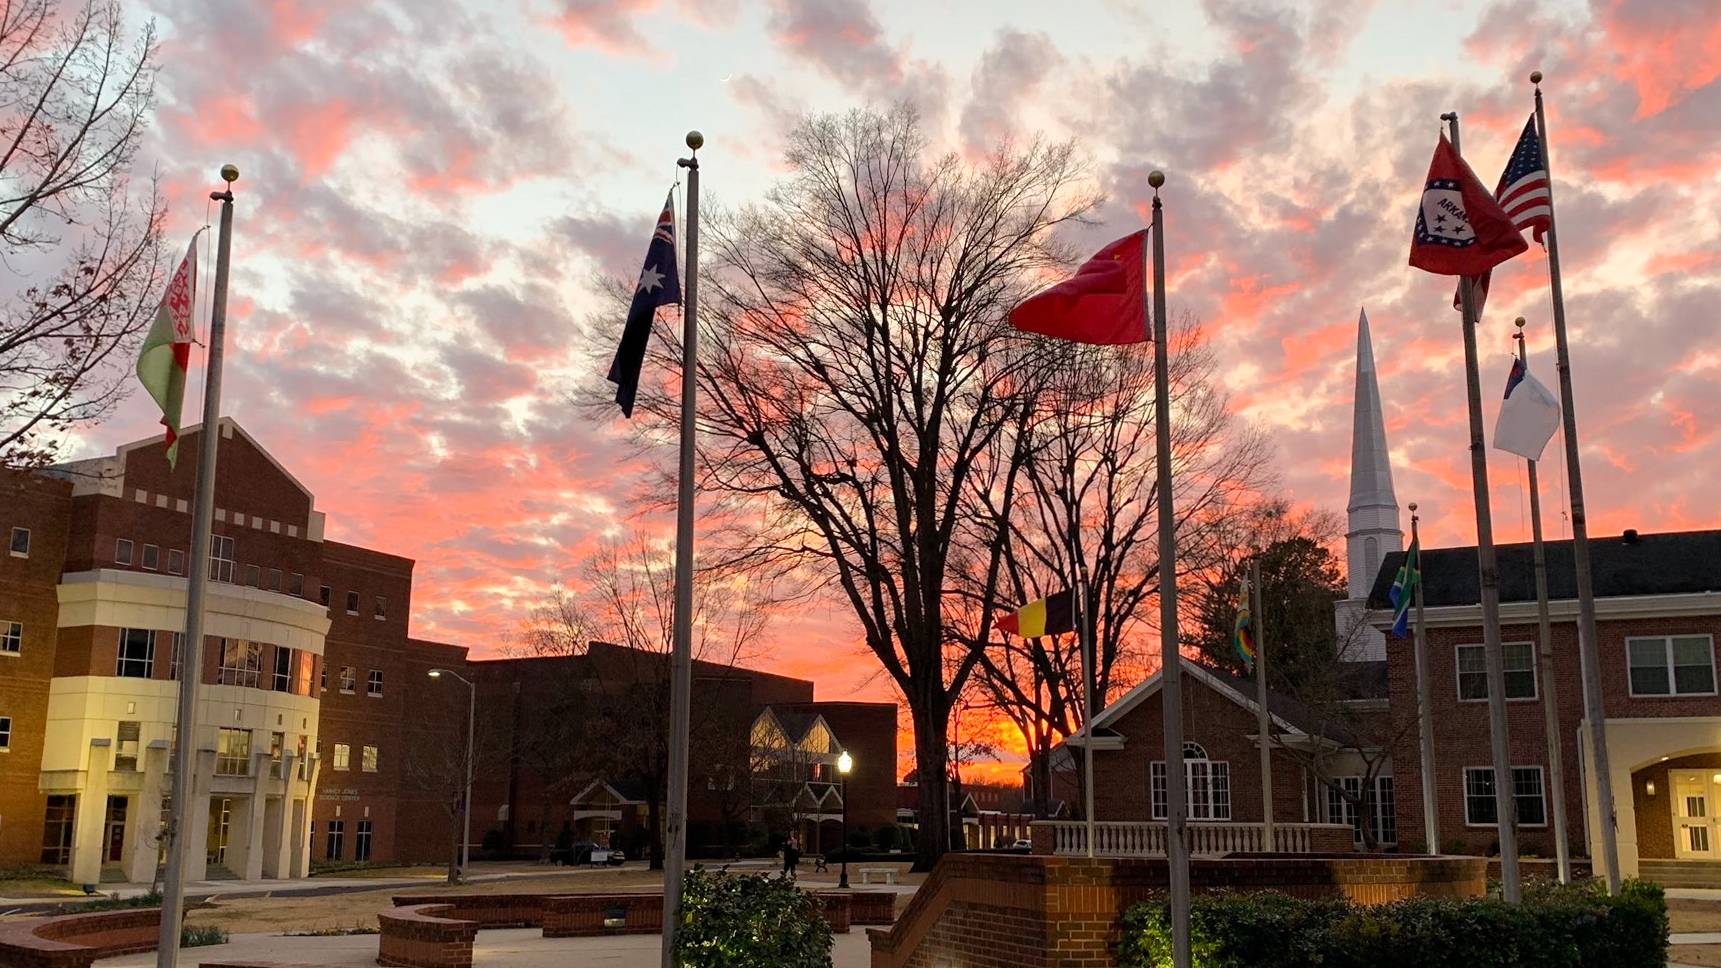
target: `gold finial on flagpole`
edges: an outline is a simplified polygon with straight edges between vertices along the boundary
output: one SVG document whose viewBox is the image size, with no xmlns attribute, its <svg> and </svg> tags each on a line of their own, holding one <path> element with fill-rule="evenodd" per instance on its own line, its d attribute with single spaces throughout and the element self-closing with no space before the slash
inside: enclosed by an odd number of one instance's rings
<svg viewBox="0 0 1721 968">
<path fill-rule="evenodd" d="M 220 174 L 223 180 L 230 184 L 237 180 L 239 176 L 239 169 L 234 165 L 230 163 L 222 166 L 220 170 Z"/>
<path fill-rule="evenodd" d="M 702 133 L 697 130 L 690 130 L 685 137 L 685 142 L 690 149 L 696 151 L 703 147 L 704 141 Z"/>
<path fill-rule="evenodd" d="M 1159 188 L 1162 187 L 1165 181 L 1165 174 L 1161 171 L 1156 169 L 1151 171 L 1148 177 L 1148 181 L 1151 187 L 1155 189 L 1156 193 Z"/>
<path fill-rule="evenodd" d="M 1530 81 L 1534 84 L 1539 85 L 1543 78 L 1543 73 L 1539 70 L 1535 70 L 1530 75 Z"/>
</svg>

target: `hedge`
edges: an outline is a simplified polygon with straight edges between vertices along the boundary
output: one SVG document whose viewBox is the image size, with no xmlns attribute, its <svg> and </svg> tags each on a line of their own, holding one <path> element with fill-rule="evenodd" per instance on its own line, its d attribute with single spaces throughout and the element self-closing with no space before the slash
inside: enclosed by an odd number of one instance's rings
<svg viewBox="0 0 1721 968">
<path fill-rule="evenodd" d="M 799 890 L 791 879 L 713 872 L 696 865 L 687 875 L 683 892 L 680 922 L 675 938 L 676 963 L 687 968 L 830 968 L 834 937 L 814 895 Z"/>
<path fill-rule="evenodd" d="M 1610 897 L 1598 886 L 1530 885 L 1522 905 L 1509 905 L 1496 898 L 1458 900 L 1415 898 L 1377 906 L 1360 906 L 1341 899 L 1301 900 L 1274 893 L 1201 895 L 1193 899 L 1191 920 L 1193 964 L 1199 968 L 1373 968 L 1662 968 L 1666 962 L 1668 923 L 1662 888 L 1649 882 L 1627 881 L 1619 897 Z M 1162 900 L 1136 905 L 1125 914 L 1117 962 L 1120 968 L 1169 968 L 1172 964 L 1168 904 Z"/>
</svg>

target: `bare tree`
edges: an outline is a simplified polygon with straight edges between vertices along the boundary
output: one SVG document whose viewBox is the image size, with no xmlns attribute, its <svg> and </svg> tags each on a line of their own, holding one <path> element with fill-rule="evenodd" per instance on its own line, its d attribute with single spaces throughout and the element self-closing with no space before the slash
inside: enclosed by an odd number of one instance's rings
<svg viewBox="0 0 1721 968">
<path fill-rule="evenodd" d="M 867 645 L 910 708 L 923 795 L 938 803 L 945 795 L 948 716 L 979 652 L 954 638 L 946 620 L 951 562 L 967 554 L 982 562 L 975 571 L 996 575 L 1002 550 L 960 523 L 973 514 L 971 474 L 981 454 L 1013 454 L 1022 380 L 1047 346 L 1010 329 L 1006 312 L 1067 257 L 1052 230 L 1087 215 L 1095 200 L 1071 146 L 1034 143 L 1019 150 L 1006 146 L 975 170 L 953 155 L 930 159 L 918 117 L 906 108 L 805 119 L 789 137 L 787 177 L 759 204 L 711 222 L 707 304 L 701 337 L 701 486 L 728 499 L 727 561 L 762 573 L 803 575 L 850 607 Z M 917 867 L 928 868 L 945 849 L 947 819 L 934 813 L 924 822 Z M 675 400 L 659 389 L 643 395 L 643 406 L 663 422 L 675 420 Z M 653 347 L 664 372 L 673 372 L 674 338 Z M 990 622 L 990 602 L 980 609 L 979 625 Z"/>
<path fill-rule="evenodd" d="M 606 546 L 581 565 L 577 593 L 558 588 L 530 617 L 523 635 L 526 651 L 536 655 L 583 655 L 595 660 L 583 676 L 593 684 L 583 704 L 582 742 L 562 749 L 563 763 L 583 775 L 631 780 L 645 790 L 652 869 L 662 867 L 661 809 L 667 794 L 671 664 L 674 614 L 674 571 L 672 558 L 645 538 L 638 536 L 628 543 Z M 706 571 L 695 578 L 693 627 L 696 689 L 707 694 L 692 710 L 691 730 L 695 751 L 719 740 L 712 735 L 734 727 L 725 718 L 731 710 L 723 695 L 732 670 L 764 627 L 769 603 L 768 587 Z M 530 748 L 545 749 L 557 741 L 553 735 L 546 740 L 522 740 Z M 621 646 L 596 656 L 590 650 L 595 641 Z M 524 731 L 554 728 L 535 719 Z"/>
<path fill-rule="evenodd" d="M 1003 596 L 1020 603 L 1076 586 L 1078 562 L 1088 570 L 1083 613 L 1094 642 L 1097 703 L 1158 664 L 1144 644 L 1157 627 L 1155 602 L 1159 593 L 1158 510 L 1154 471 L 1157 457 L 1151 347 L 1080 347 L 1067 351 L 1036 400 L 1020 498 L 1013 509 L 991 499 L 1002 490 L 983 472 L 974 481 L 977 502 L 987 509 L 990 528 L 1006 537 Z M 1270 480 L 1265 442 L 1258 431 L 1232 416 L 1219 380 L 1217 360 L 1197 323 L 1184 317 L 1173 330 L 1169 358 L 1173 406 L 1171 442 L 1180 580 L 1210 570 L 1231 531 Z M 1036 758 L 1037 790 L 1049 790 L 1048 753 L 1055 735 L 1070 736 L 1086 719 L 1083 664 L 1075 634 L 1028 639 L 993 634 L 982 650 L 978 677 L 987 701 L 1014 723 Z M 979 577 L 960 585 L 974 611 L 987 593 Z M 979 623 L 957 622 L 958 634 L 979 634 Z"/>
<path fill-rule="evenodd" d="M 0 256 L 10 269 L 0 321 L 0 464 L 35 467 L 53 460 L 64 430 L 106 416 L 123 396 L 133 347 L 149 322 L 162 286 L 159 247 L 164 206 L 153 185 L 134 196 L 130 174 L 153 102 L 157 47 L 152 24 L 128 41 L 119 0 L 87 0 L 83 4 L 38 0 L 5 0 L 0 5 L 0 199 Z"/>
<path fill-rule="evenodd" d="M 448 885 L 460 882 L 461 839 L 466 832 L 462 823 L 467 791 L 468 749 L 463 737 L 451 742 L 457 731 L 463 731 L 469 710 L 465 689 L 430 690 L 421 700 L 422 721 L 405 747 L 401 768 L 403 798 L 438 804 L 450 823 L 450 841 L 446 875 Z M 499 724 L 480 718 L 473 724 L 471 755 L 472 782 L 475 786 L 500 774 L 509 752 L 507 736 Z"/>
</svg>

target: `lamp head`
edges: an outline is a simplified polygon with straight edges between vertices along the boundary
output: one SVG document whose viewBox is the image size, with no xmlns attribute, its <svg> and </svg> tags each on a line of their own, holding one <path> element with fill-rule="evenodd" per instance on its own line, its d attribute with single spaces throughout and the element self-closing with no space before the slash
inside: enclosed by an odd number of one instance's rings
<svg viewBox="0 0 1721 968">
<path fill-rule="evenodd" d="M 443 675 L 444 670 L 438 668 L 429 669 L 428 675 L 430 678 L 437 679 Z"/>
<path fill-rule="evenodd" d="M 839 773 L 846 775 L 851 772 L 853 765 L 853 759 L 849 752 L 845 750 L 838 756 L 837 765 Z"/>
</svg>

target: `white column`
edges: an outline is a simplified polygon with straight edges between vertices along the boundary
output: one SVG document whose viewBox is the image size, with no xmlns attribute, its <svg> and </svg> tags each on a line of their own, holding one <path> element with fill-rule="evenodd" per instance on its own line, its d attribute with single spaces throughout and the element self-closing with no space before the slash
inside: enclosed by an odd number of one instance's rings
<svg viewBox="0 0 1721 968">
<path fill-rule="evenodd" d="M 105 846 L 108 777 L 112 748 L 111 738 L 91 739 L 88 750 L 84 784 L 77 797 L 70 874 L 72 882 L 79 884 L 99 884 Z"/>
<path fill-rule="evenodd" d="M 296 834 L 297 838 L 296 859 L 291 875 L 296 878 L 308 877 L 310 873 L 311 851 L 312 845 L 308 832 L 314 808 L 316 784 L 320 771 L 321 757 L 314 754 L 308 758 L 309 774 L 303 785 L 303 815 L 297 822 Z"/>
<path fill-rule="evenodd" d="M 165 787 L 169 765 L 167 744 L 163 741 L 154 741 L 143 752 L 143 781 L 140 794 L 133 798 L 128 810 L 127 857 L 127 880 L 135 883 L 148 884 L 153 882 L 160 860 L 161 799 Z"/>
<path fill-rule="evenodd" d="M 257 880 L 263 876 L 264 850 L 264 818 L 267 800 L 266 785 L 269 781 L 270 758 L 267 750 L 259 751 L 253 742 L 253 752 L 250 763 L 252 786 L 250 798 L 236 800 L 231 821 L 228 855 L 228 867 L 242 880 Z"/>
</svg>

